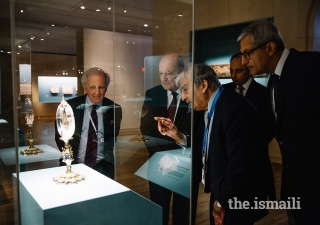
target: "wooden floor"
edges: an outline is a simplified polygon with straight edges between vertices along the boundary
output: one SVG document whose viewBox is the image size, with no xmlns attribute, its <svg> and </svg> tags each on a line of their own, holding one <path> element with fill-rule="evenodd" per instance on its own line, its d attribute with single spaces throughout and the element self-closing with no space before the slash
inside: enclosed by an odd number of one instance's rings
<svg viewBox="0 0 320 225">
<path fill-rule="evenodd" d="M 121 132 L 118 138 L 115 151 L 116 159 L 116 181 L 124 185 L 143 196 L 149 198 L 148 185 L 148 181 L 133 174 L 148 160 L 148 153 L 143 143 L 138 143 L 130 142 L 130 138 L 135 136 L 135 133 L 131 132 Z M 12 181 L 12 173 L 16 172 L 15 166 L 5 166 L 0 158 L 0 225 L 9 225 L 14 224 L 17 219 L 15 211 L 15 205 L 17 205 L 17 192 Z M 49 119 L 41 119 L 39 120 L 35 120 L 34 127 L 35 144 L 47 144 L 55 148 L 54 135 L 53 120 Z M 200 183 L 196 223 L 198 225 L 208 225 L 209 214 L 208 210 L 209 204 L 209 194 L 205 194 L 203 191 L 203 185 Z M 264 218 L 254 224 L 258 225 L 283 225 L 288 224 L 286 214 L 284 210 L 276 209 L 278 210 L 269 210 L 269 214 Z M 27 171 L 45 168 L 49 168 L 58 166 L 58 161 L 47 161 L 41 162 L 27 164 L 20 168 L 26 172 Z M 279 199 L 280 184 L 281 178 L 281 165 L 276 163 L 272 163 L 275 180 L 277 195 L 277 199 Z"/>
</svg>

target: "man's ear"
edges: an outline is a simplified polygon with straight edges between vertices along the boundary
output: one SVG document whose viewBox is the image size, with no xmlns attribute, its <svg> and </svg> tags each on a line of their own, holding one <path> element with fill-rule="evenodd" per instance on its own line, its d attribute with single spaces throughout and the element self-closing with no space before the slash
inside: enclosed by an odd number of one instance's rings
<svg viewBox="0 0 320 225">
<path fill-rule="evenodd" d="M 272 56 L 276 51 L 277 47 L 275 42 L 269 42 L 266 47 L 267 51 L 269 56 Z"/>
<path fill-rule="evenodd" d="M 208 81 L 207 80 L 203 80 L 201 85 L 202 93 L 205 93 L 207 91 L 208 87 Z"/>
</svg>

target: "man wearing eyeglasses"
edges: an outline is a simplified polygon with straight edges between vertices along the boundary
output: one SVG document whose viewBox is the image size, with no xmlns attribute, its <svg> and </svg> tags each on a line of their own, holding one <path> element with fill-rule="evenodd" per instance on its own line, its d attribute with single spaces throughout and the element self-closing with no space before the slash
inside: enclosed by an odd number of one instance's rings
<svg viewBox="0 0 320 225">
<path fill-rule="evenodd" d="M 320 206 L 320 144 L 319 140 L 320 132 L 320 74 L 319 70 L 320 60 L 320 52 L 300 52 L 292 48 L 290 50 L 285 47 L 280 33 L 273 23 L 265 20 L 259 20 L 247 26 L 241 33 L 238 38 L 242 59 L 242 63 L 249 69 L 251 74 L 259 74 L 268 73 L 272 74 L 268 84 L 268 89 L 270 94 L 269 103 L 273 110 L 270 112 L 274 117 L 277 123 L 277 127 L 275 135 L 281 151 L 282 157 L 282 174 L 281 199 L 290 202 L 295 199 L 300 201 L 301 209 L 290 209 L 296 224 L 314 224 L 319 223 L 318 213 Z"/>
<path fill-rule="evenodd" d="M 185 102 L 181 101 L 181 91 L 179 87 L 179 80 L 176 79 L 180 73 L 184 71 L 184 59 L 179 55 L 175 53 L 169 53 L 162 57 L 159 63 L 159 75 L 161 84 L 146 91 L 144 104 L 142 109 L 141 122 L 140 128 L 142 135 L 150 139 L 145 144 L 149 152 L 150 157 L 157 152 L 175 149 L 180 149 L 181 147 L 175 143 L 172 139 L 159 133 L 157 126 L 157 121 L 154 120 L 154 117 L 164 117 L 168 118 L 183 132 L 189 136 L 191 132 L 191 113 L 189 113 L 188 106 Z M 173 224 L 189 224 L 189 199 L 171 191 L 159 185 L 149 181 L 149 188 L 151 200 L 163 208 L 163 224 L 167 225 L 169 220 L 169 212 L 171 196 L 173 192 L 172 213 L 172 218 Z"/>
</svg>

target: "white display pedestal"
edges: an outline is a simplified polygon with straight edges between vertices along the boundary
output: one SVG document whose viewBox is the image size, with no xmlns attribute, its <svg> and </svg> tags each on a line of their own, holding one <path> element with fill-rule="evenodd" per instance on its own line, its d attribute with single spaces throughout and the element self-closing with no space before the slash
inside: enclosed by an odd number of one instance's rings
<svg viewBox="0 0 320 225">
<path fill-rule="evenodd" d="M 117 225 L 126 224 L 162 224 L 162 209 L 157 205 L 122 185 L 97 172 L 83 164 L 72 165 L 72 171 L 81 174 L 85 176 L 85 180 L 77 184 L 63 185 L 58 185 L 53 182 L 53 177 L 61 174 L 66 171 L 66 167 L 58 167 L 47 169 L 19 173 L 21 193 L 20 191 L 21 207 L 21 222 L 28 225 L 55 224 L 59 225 L 66 224 L 91 224 L 97 225 L 100 224 L 113 224 Z M 16 173 L 12 176 L 16 179 Z"/>
</svg>

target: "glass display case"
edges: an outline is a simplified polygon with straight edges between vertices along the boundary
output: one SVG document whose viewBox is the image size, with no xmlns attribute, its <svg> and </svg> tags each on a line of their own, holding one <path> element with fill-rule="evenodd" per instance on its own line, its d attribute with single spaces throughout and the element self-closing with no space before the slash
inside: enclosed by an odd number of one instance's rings
<svg viewBox="0 0 320 225">
<path fill-rule="evenodd" d="M 293 0 L 291 6 L 287 6 L 287 1 L 261 1 L 253 3 L 246 0 L 239 1 L 149 0 L 36 0 L 1 0 L 0 7 L 0 189 L 0 224 L 64 224 L 69 215 L 73 224 L 104 224 L 108 221 L 115 221 L 119 224 L 135 221 L 135 224 L 174 224 L 177 217 L 182 224 L 209 224 L 209 194 L 203 193 L 203 183 L 195 181 L 194 142 L 194 112 L 181 98 L 179 79 L 183 73 L 183 68 L 202 62 L 212 65 L 229 64 L 229 57 L 238 50 L 237 35 L 243 26 L 256 19 L 267 18 L 277 23 L 288 46 L 303 50 L 310 50 L 318 46 L 319 34 L 312 35 L 319 6 L 311 1 Z M 87 78 L 82 78 L 90 68 L 99 68 L 108 74 L 104 97 L 108 99 L 108 103 L 102 102 L 97 111 L 104 130 L 95 129 L 99 138 L 97 163 L 106 162 L 111 175 L 105 176 L 85 164 L 83 141 L 87 141 L 91 119 L 85 90 Z M 69 102 L 73 110 L 76 127 L 70 143 L 78 143 L 75 148 L 72 144 L 73 158 L 72 171 L 79 172 L 84 176 L 84 180 L 76 184 L 60 184 L 52 178 L 66 171 L 65 165 L 61 166 L 62 147 L 56 127 L 56 111 L 63 97 Z M 191 139 L 191 146 L 180 146 L 170 138 L 161 134 L 158 129 L 158 123 L 153 117 L 170 118 L 183 133 Z M 38 154 L 21 154 L 22 151 L 30 148 L 39 149 Z M 262 77 L 256 80 L 266 86 L 269 77 Z M 231 82 L 230 77 L 219 80 L 222 84 Z M 71 100 L 81 98 L 81 103 L 75 106 Z M 287 21 L 292 21 L 291 28 L 287 26 Z M 178 211 L 183 212 L 180 219 Z M 171 114 L 172 106 L 175 113 Z"/>
</svg>

